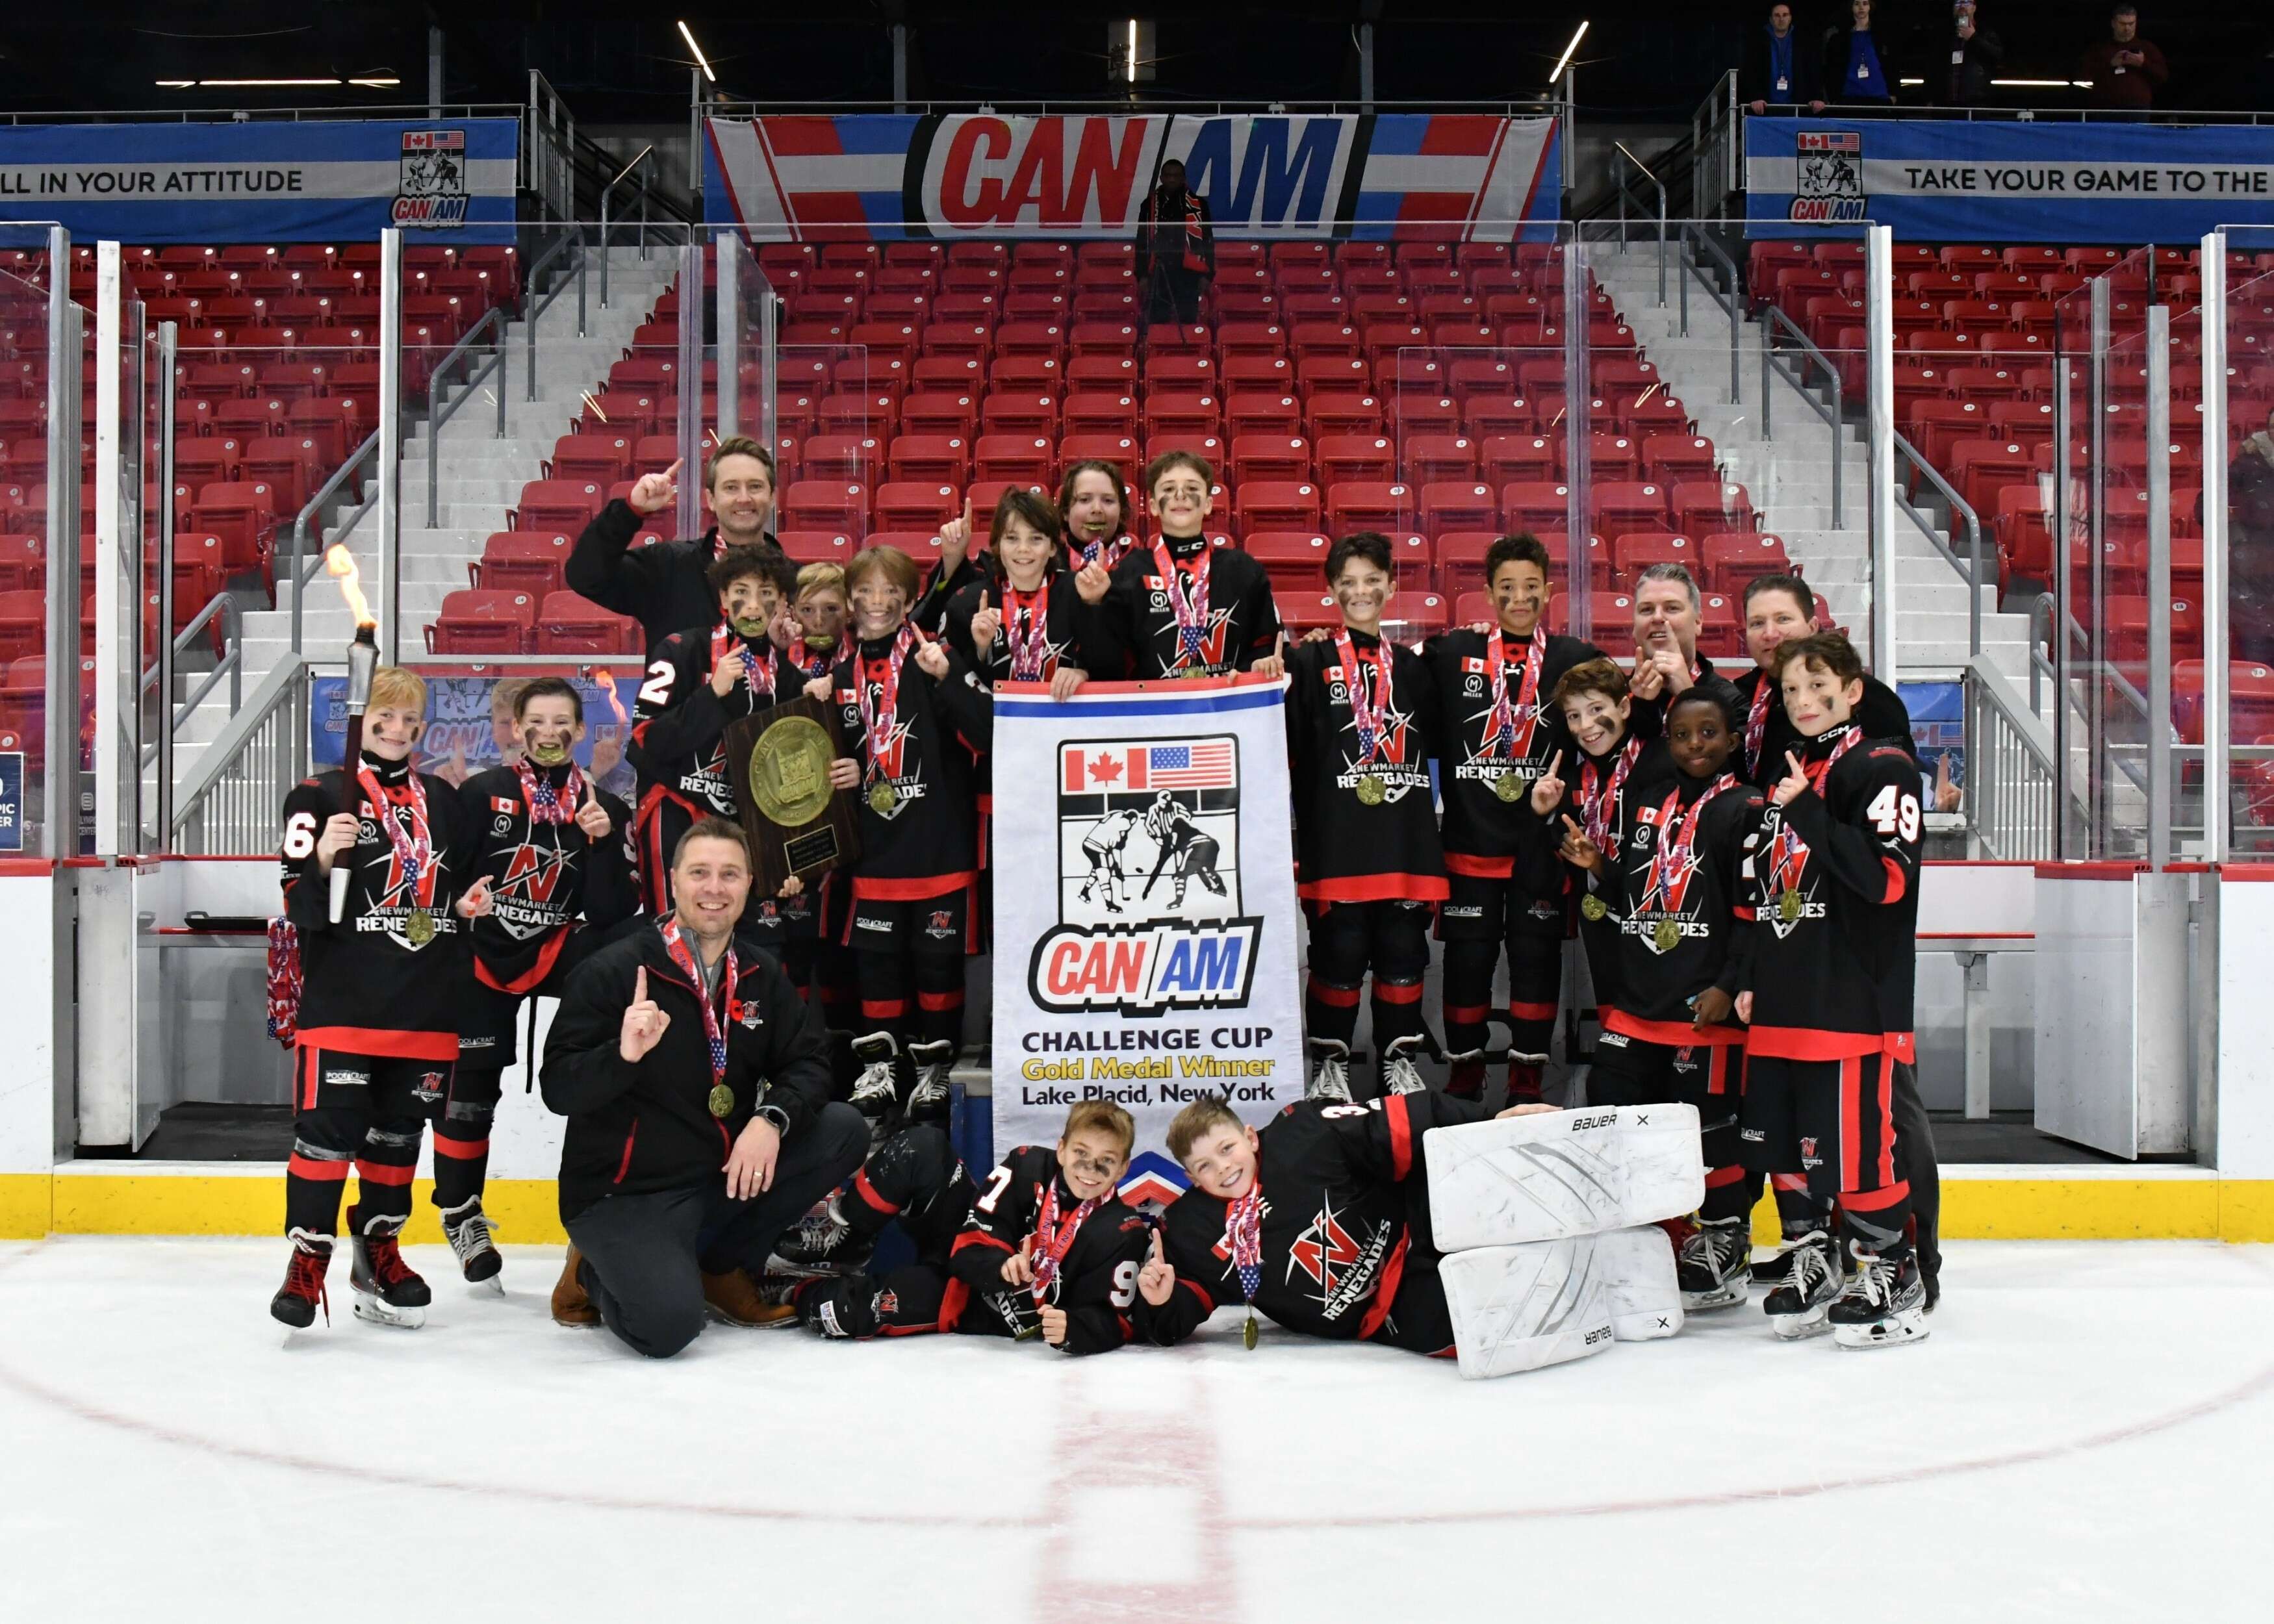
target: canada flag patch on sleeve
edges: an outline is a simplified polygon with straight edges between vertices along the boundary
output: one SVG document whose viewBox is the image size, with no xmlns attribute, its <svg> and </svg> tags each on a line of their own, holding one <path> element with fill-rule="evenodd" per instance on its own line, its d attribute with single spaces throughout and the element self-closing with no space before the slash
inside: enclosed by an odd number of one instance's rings
<svg viewBox="0 0 2274 1624">
<path fill-rule="evenodd" d="M 493 796 L 492 800 L 493 810 L 498 812 L 510 814 L 519 811 L 519 802 L 513 799 L 506 797 Z"/>
</svg>

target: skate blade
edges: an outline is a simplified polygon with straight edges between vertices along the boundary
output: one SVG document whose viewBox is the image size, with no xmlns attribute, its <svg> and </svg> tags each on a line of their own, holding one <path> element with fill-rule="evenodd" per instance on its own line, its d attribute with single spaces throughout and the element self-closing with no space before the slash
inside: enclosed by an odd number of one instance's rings
<svg viewBox="0 0 2274 1624">
<path fill-rule="evenodd" d="M 1863 1350 L 1905 1345 L 1924 1340 L 1930 1334 L 1922 1308 L 1914 1308 L 1865 1325 L 1841 1325 L 1833 1327 L 1837 1345 L 1847 1350 Z"/>
<path fill-rule="evenodd" d="M 508 1295 L 500 1272 L 479 1280 L 468 1282 L 469 1295 L 492 1297 L 502 1299 Z"/>
<path fill-rule="evenodd" d="M 1825 1303 L 1797 1314 L 1769 1315 L 1773 1330 L 1779 1338 L 1790 1341 L 1807 1340 L 1821 1335 L 1833 1328 L 1828 1319 L 1829 1303 Z"/>
<path fill-rule="evenodd" d="M 1746 1284 L 1741 1281 L 1733 1281 L 1715 1289 L 1698 1292 L 1683 1291 L 1681 1295 L 1685 1312 L 1693 1313 L 1744 1305 L 1749 1300 Z"/>
<path fill-rule="evenodd" d="M 359 1293 L 353 1298 L 352 1312 L 354 1317 L 367 1322 L 395 1328 L 414 1329 L 422 1327 L 425 1321 L 425 1307 L 398 1308 Z"/>
</svg>

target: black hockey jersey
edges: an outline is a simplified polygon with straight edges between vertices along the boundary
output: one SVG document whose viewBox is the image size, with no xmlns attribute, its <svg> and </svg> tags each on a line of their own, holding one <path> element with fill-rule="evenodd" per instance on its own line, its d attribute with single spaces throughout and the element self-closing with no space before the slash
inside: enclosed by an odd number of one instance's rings
<svg viewBox="0 0 2274 1624">
<path fill-rule="evenodd" d="M 1306 643 L 1288 655 L 1289 684 L 1285 709 L 1295 807 L 1298 891 L 1306 899 L 1346 902 L 1393 899 L 1442 900 L 1447 895 L 1444 862 L 1432 798 L 1428 761 L 1438 754 L 1441 721 L 1434 683 L 1419 652 L 1366 633 L 1350 633 L 1347 666 L 1338 640 Z M 1354 674 L 1362 686 L 1359 703 L 1379 723 L 1371 760 L 1362 746 L 1347 679 Z"/>
<path fill-rule="evenodd" d="M 1570 763 L 1574 751 L 1562 719 L 1547 700 L 1559 680 L 1574 665 L 1602 656 L 1590 643 L 1538 631 L 1533 639 L 1517 641 L 1497 628 L 1486 634 L 1463 628 L 1431 637 L 1420 650 L 1443 715 L 1442 790 L 1444 804 L 1442 840 L 1449 869 L 1479 878 L 1510 876 L 1518 834 L 1512 811 L 1558 749 Z M 1529 665 L 1535 643 L 1540 654 L 1536 674 Z M 1500 651 L 1496 679 L 1493 654 L 1495 642 Z"/>
<path fill-rule="evenodd" d="M 1645 804 L 1654 807 L 1675 775 L 1663 741 L 1629 732 L 1605 758 L 1593 758 L 1576 749 L 1567 755 L 1561 774 L 1567 792 L 1556 808 L 1543 819 L 1534 812 L 1528 794 L 1518 806 L 1518 826 L 1525 850 L 1515 877 L 1528 894 L 1543 895 L 1570 874 L 1580 898 L 1579 936 L 1586 952 L 1597 1010 L 1601 1013 L 1619 1007 L 1622 1000 L 1620 868 L 1634 849 L 1638 816 Z M 1567 817 L 1593 836 L 1605 859 L 1605 868 L 1580 877 L 1557 858 Z"/>
<path fill-rule="evenodd" d="M 1853 723 L 1809 741 L 1798 755 L 1818 788 L 1765 810 L 1751 860 L 1751 887 L 1756 914 L 1749 973 L 1753 998 L 1748 1048 L 1751 1054 L 1803 1060 L 1839 1059 L 1886 1049 L 1909 1059 L 1922 810 L 1917 764 L 1895 740 L 1871 740 Z"/>
<path fill-rule="evenodd" d="M 1216 675 L 1246 671 L 1276 650 L 1281 627 L 1268 577 L 1259 561 L 1234 547 L 1212 547 L 1205 537 L 1163 538 L 1157 545 L 1170 555 L 1173 584 L 1163 577 L 1156 548 L 1141 545 L 1123 558 L 1102 607 L 1109 633 L 1128 653 L 1129 674 L 1136 680 Z M 1170 595 L 1172 589 L 1193 613 L 1197 647 L 1186 647 Z"/>
<path fill-rule="evenodd" d="M 1359 1340 L 1374 1335 L 1389 1313 L 1412 1244 L 1408 1218 L 1427 1192 L 1405 1182 L 1421 1169 L 1422 1136 L 1432 1128 L 1482 1120 L 1491 1114 L 1481 1105 L 1432 1090 L 1349 1104 L 1305 1101 L 1289 1105 L 1260 1133 L 1258 1185 L 1262 1198 L 1261 1285 L 1254 1300 L 1256 1310 L 1287 1328 L 1334 1340 Z M 1137 1334 L 1164 1346 L 1189 1336 L 1218 1306 L 1240 1304 L 1243 1295 L 1228 1230 L 1228 1203 L 1194 1189 L 1186 1191 L 1165 1209 L 1163 1252 L 1178 1277 L 1169 1302 L 1156 1308 L 1140 1297 L 1135 1309 Z"/>
<path fill-rule="evenodd" d="M 697 816 L 712 813 L 733 819 L 739 814 L 736 790 L 726 763 L 725 735 L 731 724 L 797 695 L 798 680 L 763 635 L 748 641 L 724 625 L 674 632 L 654 648 L 638 696 L 628 756 L 637 772 L 643 809 L 659 794 L 675 799 Z M 710 685 L 716 662 L 729 648 L 747 647 L 751 665 L 722 699 Z"/>
<path fill-rule="evenodd" d="M 1115 1196 L 1107 1197 L 1066 1235 L 1081 1203 L 1065 1186 L 1052 1147 L 1020 1146 L 1006 1155 L 976 1194 L 968 1222 L 955 1240 L 949 1261 L 952 1281 L 942 1305 L 941 1330 L 952 1329 L 971 1298 L 1005 1290 L 1001 1265 L 1032 1237 L 1037 1263 L 1053 1237 L 1038 1231 L 1043 1207 L 1055 1192 L 1053 1227 L 1065 1249 L 1043 1300 L 1066 1312 L 1068 1323 L 1064 1351 L 1080 1355 L 1111 1350 L 1133 1339 L 1135 1282 L 1149 1246 L 1149 1230 L 1142 1216 Z"/>
<path fill-rule="evenodd" d="M 304 781 L 290 793 L 283 806 L 281 875 L 286 915 L 297 930 L 304 985 L 297 1025 L 299 1046 L 455 1063 L 458 1048 L 457 1006 L 468 969 L 469 929 L 453 906 L 471 883 L 474 835 L 456 792 L 438 778 L 412 772 L 407 762 L 386 763 L 366 755 L 364 760 L 385 804 L 375 804 L 352 774 L 336 769 Z M 329 817 L 351 809 L 360 819 L 358 842 L 336 859 L 350 874 L 342 921 L 329 921 L 330 878 L 319 868 L 315 848 Z M 410 837 L 414 827 L 414 784 L 423 801 L 432 855 L 416 877 L 409 873 L 380 821 L 383 816 Z"/>
<path fill-rule="evenodd" d="M 1103 627 L 1097 611 L 1081 601 L 1071 573 L 1055 568 L 1045 577 L 1038 595 L 1019 595 L 1001 582 L 985 575 L 960 588 L 948 601 L 945 614 L 945 638 L 951 647 L 965 658 L 989 684 L 1009 680 L 1050 681 L 1062 664 L 1088 673 L 1118 675 L 1120 656 L 1116 653 L 1110 665 L 1103 656 Z M 980 657 L 971 635 L 971 624 L 983 596 L 1001 618 L 1002 627 L 984 658 Z M 1013 659 L 1023 634 L 1033 638 L 1025 662 Z M 1028 674 L 1019 675 L 1020 663 L 1028 665 Z"/>
<path fill-rule="evenodd" d="M 1691 1003 L 1705 989 L 1718 986 L 1733 996 L 1741 989 L 1754 914 L 1744 876 L 1745 859 L 1764 804 L 1761 795 L 1730 771 L 1708 785 L 1676 771 L 1655 784 L 1626 791 L 1630 813 L 1621 820 L 1625 840 L 1605 885 L 1591 876 L 1589 894 L 1603 898 L 1617 932 L 1617 999 L 1601 1016 L 1605 1029 L 1643 1040 L 1681 1047 L 1705 1041 L 1693 1032 Z M 1733 1025 L 1717 1035 L 1740 1041 L 1742 1032 Z"/>
<path fill-rule="evenodd" d="M 920 900 L 973 882 L 978 865 L 975 763 L 991 744 L 991 694 L 968 662 L 950 647 L 948 674 L 938 681 L 923 673 L 910 646 L 900 662 L 889 717 L 884 714 L 893 643 L 891 639 L 859 643 L 832 671 L 844 736 L 862 769 L 859 818 L 862 853 L 853 872 L 856 897 Z M 869 740 L 862 719 L 864 703 L 877 708 L 882 747 Z"/>
<path fill-rule="evenodd" d="M 502 765 L 470 777 L 459 792 L 465 824 L 477 832 L 471 873 L 488 876 L 493 885 L 493 910 L 471 925 L 477 976 L 487 985 L 507 992 L 528 992 L 567 965 L 561 956 L 580 921 L 605 930 L 637 912 L 640 902 L 629 807 L 604 791 L 597 796 L 613 823 L 610 836 L 595 846 L 573 817 L 584 791 L 579 786 L 561 797 L 572 816 L 560 823 L 532 817 L 526 789 L 516 768 Z M 566 765 L 549 769 L 531 765 L 537 780 L 561 793 L 571 770 Z"/>
<path fill-rule="evenodd" d="M 1736 703 L 1733 722 L 1738 733 L 1739 757 L 1732 765 L 1764 792 L 1771 788 L 1787 774 L 1786 752 L 1797 750 L 1802 741 L 1783 706 L 1780 687 L 1772 674 L 1757 666 L 1735 680 Z M 1897 693 L 1867 673 L 1864 679 L 1864 695 L 1856 711 L 1856 721 L 1866 737 L 1898 744 L 1917 759 L 1908 709 Z"/>
</svg>

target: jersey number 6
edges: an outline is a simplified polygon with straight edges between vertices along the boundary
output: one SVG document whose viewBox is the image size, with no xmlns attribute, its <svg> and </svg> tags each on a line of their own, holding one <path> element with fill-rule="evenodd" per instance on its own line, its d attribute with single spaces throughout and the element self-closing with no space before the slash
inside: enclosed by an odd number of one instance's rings
<svg viewBox="0 0 2274 1624">
<path fill-rule="evenodd" d="M 295 814 L 288 820 L 284 832 L 282 852 L 284 860 L 296 861 L 305 860 L 313 851 L 316 842 L 316 818 L 312 813 L 301 812 Z"/>
</svg>

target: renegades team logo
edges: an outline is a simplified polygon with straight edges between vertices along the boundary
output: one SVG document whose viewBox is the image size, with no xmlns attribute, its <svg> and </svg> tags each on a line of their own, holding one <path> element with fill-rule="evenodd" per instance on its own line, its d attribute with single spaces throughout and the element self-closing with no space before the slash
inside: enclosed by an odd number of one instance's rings
<svg viewBox="0 0 2274 1624">
<path fill-rule="evenodd" d="M 1766 860 L 1766 870 L 1758 916 L 1768 923 L 1779 941 L 1787 938 L 1803 920 L 1826 918 L 1826 906 L 1814 898 L 1814 884 L 1803 884 L 1811 848 L 1778 816 Z"/>
<path fill-rule="evenodd" d="M 570 916 L 566 895 L 555 898 L 562 877 L 570 871 L 567 851 L 526 840 L 514 850 L 494 892 L 493 917 L 516 941 L 526 941 L 568 921 Z"/>
<path fill-rule="evenodd" d="M 1058 923 L 1037 941 L 1028 965 L 1029 991 L 1038 1006 L 1056 1011 L 1116 1010 L 1126 1015 L 1153 1016 L 1168 1011 L 1245 1006 L 1249 1001 L 1261 919 L 1242 912 L 1239 870 L 1239 763 L 1238 738 L 1224 733 L 1160 741 L 1084 740 L 1060 744 L 1058 778 Z"/>
</svg>

